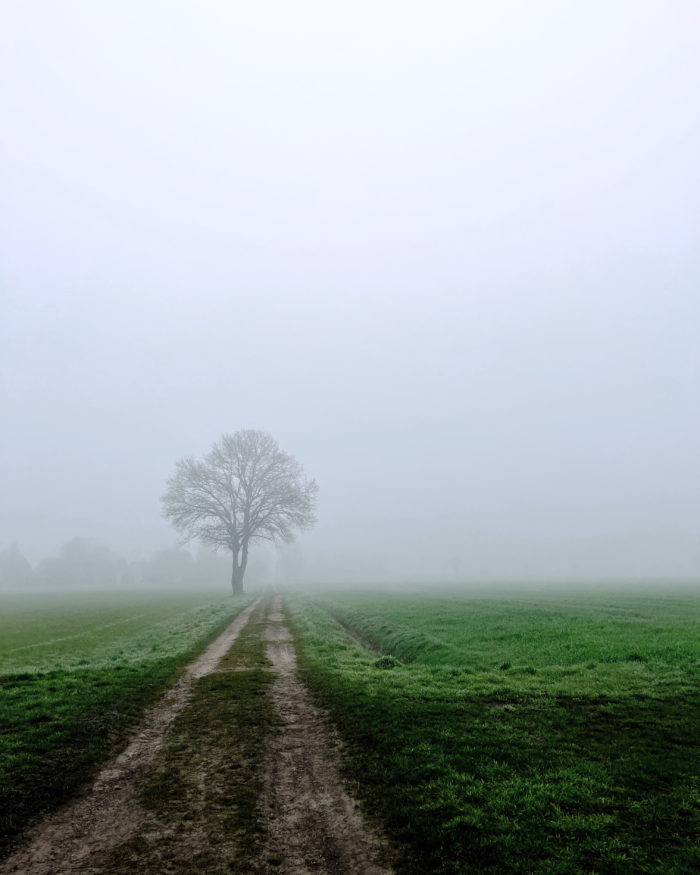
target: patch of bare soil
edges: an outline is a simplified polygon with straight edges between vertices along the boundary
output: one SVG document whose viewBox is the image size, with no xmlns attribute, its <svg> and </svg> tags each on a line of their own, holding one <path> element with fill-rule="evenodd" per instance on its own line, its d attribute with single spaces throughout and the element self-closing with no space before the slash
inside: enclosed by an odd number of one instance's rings
<svg viewBox="0 0 700 875">
<path fill-rule="evenodd" d="M 340 743 L 328 728 L 313 704 L 307 689 L 296 677 L 296 658 L 292 637 L 285 626 L 269 626 L 265 632 L 267 657 L 276 676 L 271 692 L 274 705 L 282 721 L 281 729 L 272 742 L 267 757 L 262 805 L 269 837 L 260 871 L 297 875 L 308 873 L 341 873 L 345 875 L 379 875 L 390 873 L 388 845 L 367 823 L 343 782 L 338 769 Z M 284 620 L 281 599 L 277 598 L 268 620 L 279 623 Z"/>
<path fill-rule="evenodd" d="M 152 766 L 159 751 L 164 745 L 174 718 L 184 710 L 190 699 L 192 682 L 214 671 L 218 662 L 228 650 L 249 619 L 260 599 L 255 599 L 233 622 L 186 670 L 181 678 L 146 715 L 126 749 L 104 766 L 91 786 L 86 787 L 77 798 L 48 816 L 29 833 L 28 842 L 0 866 L 0 874 L 25 873 L 29 875 L 52 875 L 71 872 L 94 873 L 103 871 L 100 861 L 109 850 L 127 840 L 150 818 L 136 799 L 135 784 Z"/>
</svg>

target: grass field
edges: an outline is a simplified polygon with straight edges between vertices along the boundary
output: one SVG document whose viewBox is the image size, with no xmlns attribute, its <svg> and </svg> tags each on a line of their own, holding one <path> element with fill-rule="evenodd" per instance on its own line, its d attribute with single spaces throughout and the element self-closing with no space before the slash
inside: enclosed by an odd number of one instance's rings
<svg viewBox="0 0 700 875">
<path fill-rule="evenodd" d="M 302 640 L 300 671 L 347 741 L 346 771 L 368 809 L 380 818 L 404 848 L 398 870 L 407 873 L 442 872 L 700 872 L 700 685 L 700 601 L 689 591 L 632 593 L 520 593 L 482 598 L 466 593 L 383 595 L 379 593 L 343 593 L 291 601 L 296 629 Z"/>
<path fill-rule="evenodd" d="M 188 661 L 233 618 L 246 602 L 214 593 L 152 592 L 125 592 L 117 594 L 73 593 L 0 594 L 0 855 L 31 817 L 58 804 L 76 789 L 98 762 L 117 746 L 146 706 L 155 699 Z"/>
<path fill-rule="evenodd" d="M 403 593 L 349 591 L 289 596 L 301 674 L 346 740 L 344 769 L 353 789 L 398 845 L 398 873 L 533 872 L 693 873 L 700 870 L 700 600 L 691 590 L 644 592 L 525 591 L 491 594 L 455 590 Z M 0 602 L 0 856 L 32 816 L 64 800 L 122 740 L 142 711 L 243 605 L 246 599 L 182 593 L 3 595 Z M 173 749 L 163 757 L 142 801 L 161 818 L 191 817 L 182 764 L 203 756 L 201 772 L 212 774 L 211 819 L 201 827 L 218 842 L 235 842 L 243 855 L 261 844 L 255 799 L 266 739 L 275 728 L 267 696 L 270 680 L 256 631 L 267 614 L 261 608 L 227 659 L 243 659 L 251 670 L 213 675 L 198 684 L 192 708 L 178 718 Z M 121 862 L 140 859 L 145 871 L 158 871 L 169 844 L 148 849 L 138 838 L 115 851 Z"/>
</svg>

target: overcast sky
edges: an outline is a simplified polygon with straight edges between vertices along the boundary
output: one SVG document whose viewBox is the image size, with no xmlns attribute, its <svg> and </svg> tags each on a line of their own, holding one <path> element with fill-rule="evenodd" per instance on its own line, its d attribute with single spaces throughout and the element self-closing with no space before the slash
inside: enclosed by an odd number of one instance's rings
<svg viewBox="0 0 700 875">
<path fill-rule="evenodd" d="M 700 575 L 700 10 L 697 0 L 622 0 L 502 2 L 124 2 L 26 1 L 0 5 L 0 548 L 15 540 L 34 562 L 74 535 L 92 536 L 134 557 L 176 540 L 160 517 L 159 498 L 179 456 L 204 453 L 221 434 L 250 426 L 271 432 L 320 484 L 319 525 L 299 542 L 309 574 L 339 576 L 459 575 L 465 578 Z"/>
</svg>

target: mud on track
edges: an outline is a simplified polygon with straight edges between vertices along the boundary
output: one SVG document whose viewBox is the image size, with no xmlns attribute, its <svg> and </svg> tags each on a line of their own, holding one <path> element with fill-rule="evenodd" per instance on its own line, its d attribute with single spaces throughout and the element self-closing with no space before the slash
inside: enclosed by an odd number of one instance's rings
<svg viewBox="0 0 700 875">
<path fill-rule="evenodd" d="M 48 816 L 29 833 L 27 843 L 0 865 L 0 873 L 25 873 L 33 875 L 51 875 L 56 873 L 104 871 L 92 865 L 100 856 L 132 835 L 143 821 L 144 813 L 135 797 L 135 783 L 152 766 L 159 751 L 163 746 L 174 719 L 188 705 L 193 681 L 214 671 L 218 662 L 231 646 L 259 603 L 259 597 L 239 614 L 229 626 L 185 671 L 177 683 L 147 712 L 126 749 L 102 768 L 94 782 L 75 799 Z"/>
<path fill-rule="evenodd" d="M 388 846 L 363 819 L 357 804 L 344 785 L 339 773 L 339 744 L 312 703 L 309 692 L 296 676 L 296 656 L 292 636 L 284 625 L 281 600 L 277 597 L 268 619 L 272 624 L 265 630 L 266 654 L 276 675 L 271 693 L 274 706 L 282 720 L 281 729 L 271 743 L 265 763 L 265 787 L 261 804 L 266 823 L 268 839 L 264 857 L 267 866 L 262 871 L 296 875 L 307 873 L 341 873 L 349 875 L 380 875 L 391 871 L 387 864 Z"/>
</svg>

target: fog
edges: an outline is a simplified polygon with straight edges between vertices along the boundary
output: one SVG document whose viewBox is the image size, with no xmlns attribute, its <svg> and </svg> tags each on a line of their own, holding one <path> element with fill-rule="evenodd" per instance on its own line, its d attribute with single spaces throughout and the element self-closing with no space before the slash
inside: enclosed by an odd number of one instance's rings
<svg viewBox="0 0 700 875">
<path fill-rule="evenodd" d="M 398 3 L 63 2 L 5 3 L 0 14 L 0 411 L 0 549 L 15 542 L 33 563 L 76 536 L 96 539 L 133 561 L 174 544 L 177 538 L 160 517 L 159 499 L 178 457 L 203 454 L 224 433 L 252 427 L 270 432 L 320 484 L 318 525 L 279 560 L 310 579 L 500 579 L 700 577 L 700 342 L 700 113 L 700 7 L 693 1 Z"/>
</svg>

